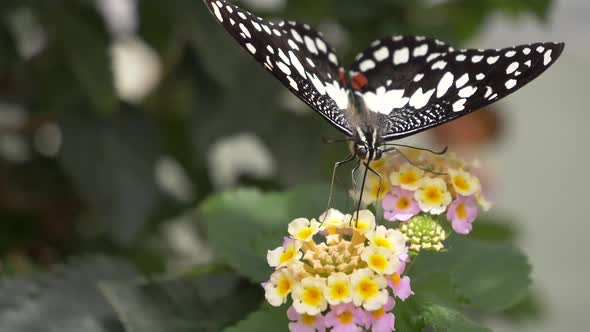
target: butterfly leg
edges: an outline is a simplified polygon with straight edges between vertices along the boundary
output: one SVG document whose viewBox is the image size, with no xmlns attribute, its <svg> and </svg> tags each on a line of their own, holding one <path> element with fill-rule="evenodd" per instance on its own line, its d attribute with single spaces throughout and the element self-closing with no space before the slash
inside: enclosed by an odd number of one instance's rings
<svg viewBox="0 0 590 332">
<path fill-rule="evenodd" d="M 369 164 L 367 164 L 367 166 L 368 170 L 379 178 L 379 183 L 378 188 L 377 195 L 376 199 L 378 200 L 382 195 L 381 191 L 382 189 L 382 183 L 383 179 L 381 174 L 372 168 L 371 168 Z M 375 228 L 377 225 L 378 224 L 375 224 Z"/>
<path fill-rule="evenodd" d="M 324 218 L 322 218 L 321 223 L 322 225 L 323 223 L 326 217 L 331 206 L 332 197 L 333 193 L 333 189 L 335 178 L 336 171 L 338 167 L 351 161 L 355 159 L 355 157 L 353 154 L 349 154 L 344 160 L 339 161 L 334 164 L 331 180 L 327 207 L 325 211 Z"/>
</svg>

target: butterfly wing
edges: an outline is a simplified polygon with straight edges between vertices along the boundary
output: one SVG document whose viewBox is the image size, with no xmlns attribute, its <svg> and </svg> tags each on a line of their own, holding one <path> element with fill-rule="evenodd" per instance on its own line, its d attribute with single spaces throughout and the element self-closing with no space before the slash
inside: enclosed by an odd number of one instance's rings
<svg viewBox="0 0 590 332">
<path fill-rule="evenodd" d="M 348 108 L 349 98 L 349 91 L 344 83 L 336 54 L 326 41 L 317 32 L 307 25 L 293 22 L 287 22 L 273 23 L 262 19 L 234 5 L 222 0 L 204 0 L 213 15 L 241 46 L 288 88 L 293 93 L 337 128 L 346 134 L 351 135 L 351 126 L 345 116 L 344 111 Z"/>
<path fill-rule="evenodd" d="M 355 93 L 364 103 L 366 110 L 376 115 L 382 128 L 382 137 L 386 140 L 402 138 L 470 113 L 502 98 L 519 89 L 538 76 L 556 61 L 564 47 L 564 43 L 538 43 L 513 47 L 497 50 L 456 50 L 439 41 L 421 37 L 393 37 L 376 42 L 359 56 L 352 67 L 353 87 Z M 355 80 L 364 84 L 355 84 Z"/>
</svg>

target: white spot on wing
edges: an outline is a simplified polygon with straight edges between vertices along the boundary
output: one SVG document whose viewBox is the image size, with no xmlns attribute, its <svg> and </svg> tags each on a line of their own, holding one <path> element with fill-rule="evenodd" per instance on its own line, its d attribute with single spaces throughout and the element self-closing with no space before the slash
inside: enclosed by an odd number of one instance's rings
<svg viewBox="0 0 590 332">
<path fill-rule="evenodd" d="M 542 46 L 538 46 L 536 49 L 538 53 L 541 53 L 546 49 Z"/>
<path fill-rule="evenodd" d="M 513 57 L 516 53 L 514 50 L 511 50 L 507 52 L 506 51 L 505 56 L 509 58 Z"/>
<path fill-rule="evenodd" d="M 464 105 L 466 101 L 466 99 L 459 99 L 452 105 L 454 113 L 455 112 L 459 112 L 465 109 Z"/>
<path fill-rule="evenodd" d="M 464 54 L 461 54 L 457 55 L 455 59 L 457 59 L 455 60 L 461 62 L 463 61 L 467 58 L 466 57 Z"/>
<path fill-rule="evenodd" d="M 433 70 L 437 69 L 441 69 L 441 70 L 445 68 L 447 64 L 447 62 L 443 60 L 440 60 L 438 61 L 432 65 L 431 69 Z"/>
<path fill-rule="evenodd" d="M 287 76 L 287 78 L 289 82 L 291 87 L 297 91 L 299 90 L 297 83 L 290 77 L 292 76 Z"/>
<path fill-rule="evenodd" d="M 550 49 L 545 52 L 544 57 L 543 63 L 545 66 L 549 64 L 550 63 L 552 59 L 551 56 L 552 50 Z"/>
<path fill-rule="evenodd" d="M 238 12 L 238 16 L 243 19 L 245 20 L 246 19 L 246 15 L 242 12 Z"/>
<path fill-rule="evenodd" d="M 262 27 L 267 34 L 271 35 L 272 33 L 272 32 L 268 26 L 263 24 Z"/>
<path fill-rule="evenodd" d="M 254 28 L 258 31 L 262 31 L 262 29 L 259 23 L 258 23 L 254 21 L 251 22 Z"/>
<path fill-rule="evenodd" d="M 404 107 L 408 102 L 410 98 L 404 96 L 404 89 L 395 89 L 386 91 L 385 87 L 378 87 L 375 93 L 370 91 L 363 94 L 363 99 L 368 109 L 374 112 L 385 114 L 387 115 L 390 114 L 393 109 L 400 108 Z"/>
<path fill-rule="evenodd" d="M 527 60 L 525 63 L 526 66 L 530 67 L 531 65 L 531 60 Z"/>
<path fill-rule="evenodd" d="M 488 60 L 486 60 L 488 64 L 491 64 L 489 65 L 496 63 L 499 58 L 499 56 L 491 56 L 486 59 Z"/>
<path fill-rule="evenodd" d="M 325 95 L 326 93 L 326 88 L 317 76 L 316 74 L 311 75 L 310 73 L 307 73 L 308 78 L 310 79 L 315 88 L 321 95 Z"/>
<path fill-rule="evenodd" d="M 409 105 L 417 109 L 423 108 L 426 104 L 427 105 L 429 100 L 433 93 L 434 93 L 435 89 L 432 89 L 425 92 L 423 92 L 422 88 L 419 88 L 411 97 L 409 103 Z"/>
<path fill-rule="evenodd" d="M 375 62 L 372 60 L 369 59 L 365 60 L 359 64 L 359 69 L 363 72 L 365 72 L 371 69 L 375 68 Z"/>
<path fill-rule="evenodd" d="M 213 10 L 215 15 L 220 22 L 223 22 L 223 18 L 220 12 L 218 7 L 216 5 L 212 5 Z"/>
<path fill-rule="evenodd" d="M 531 50 L 531 49 L 527 47 L 523 49 L 523 53 L 526 55 L 530 54 Z"/>
<path fill-rule="evenodd" d="M 413 55 L 414 57 L 418 57 L 426 55 L 428 50 L 428 44 L 424 44 L 414 48 L 413 53 Z"/>
<path fill-rule="evenodd" d="M 290 69 L 287 65 L 280 61 L 277 61 L 277 65 L 279 69 L 285 73 L 286 75 L 290 75 L 291 74 L 291 70 Z"/>
<path fill-rule="evenodd" d="M 492 88 L 490 86 L 486 86 L 486 91 L 484 97 L 484 98 L 488 98 L 492 93 Z"/>
<path fill-rule="evenodd" d="M 505 85 L 507 89 L 511 89 L 516 85 L 517 81 L 515 79 L 511 79 L 507 81 L 506 81 Z"/>
<path fill-rule="evenodd" d="M 470 97 L 476 92 L 477 88 L 472 86 L 466 86 L 459 91 L 458 96 L 464 98 L 468 98 Z"/>
<path fill-rule="evenodd" d="M 457 88 L 461 88 L 464 85 L 469 81 L 469 77 L 468 73 L 466 73 L 460 77 L 455 83 L 455 84 Z"/>
<path fill-rule="evenodd" d="M 404 48 L 396 50 L 394 53 L 393 57 L 393 61 L 394 65 L 403 64 L 403 63 L 407 63 L 409 59 L 409 50 L 406 46 Z"/>
<path fill-rule="evenodd" d="M 226 8 L 226 9 L 229 13 L 233 13 L 233 8 L 231 6 L 227 5 Z"/>
<path fill-rule="evenodd" d="M 331 62 L 335 65 L 338 65 L 338 60 L 335 54 L 334 53 L 330 53 L 328 57 Z"/>
<path fill-rule="evenodd" d="M 389 56 L 389 51 L 387 47 L 385 46 L 383 46 L 377 50 L 374 51 L 373 55 L 376 61 L 382 61 L 388 58 Z"/>
<path fill-rule="evenodd" d="M 248 50 L 253 54 L 257 53 L 256 52 L 256 48 L 250 43 L 246 43 L 245 45 Z"/>
<path fill-rule="evenodd" d="M 239 26 L 242 31 L 246 37 L 251 38 L 251 36 L 250 32 L 245 26 L 243 23 L 239 23 Z"/>
<path fill-rule="evenodd" d="M 303 40 L 299 33 L 294 29 L 291 29 L 291 32 L 296 41 L 300 43 L 303 43 Z"/>
<path fill-rule="evenodd" d="M 429 62 L 433 60 L 441 55 L 440 53 L 433 53 L 429 55 L 426 59 L 427 62 Z"/>
<path fill-rule="evenodd" d="M 424 74 L 422 73 L 420 73 L 416 75 L 413 80 L 415 82 L 419 82 L 424 76 Z"/>
<path fill-rule="evenodd" d="M 436 98 L 440 98 L 445 95 L 448 90 L 452 85 L 454 77 L 454 75 L 450 72 L 446 72 L 441 79 L 438 84 L 437 89 L 437 93 Z"/>
<path fill-rule="evenodd" d="M 476 79 L 478 80 L 481 80 L 485 78 L 485 75 L 482 73 L 480 73 L 476 75 Z"/>
<path fill-rule="evenodd" d="M 283 61 L 285 63 L 288 65 L 290 65 L 290 62 L 288 57 L 286 56 L 281 48 L 278 48 L 278 54 L 279 56 Z"/>
<path fill-rule="evenodd" d="M 483 56 L 481 55 L 476 55 L 472 57 L 471 60 L 473 63 L 477 63 L 481 61 L 483 58 Z"/>
<path fill-rule="evenodd" d="M 314 54 L 318 54 L 318 51 L 314 42 L 310 37 L 306 36 L 304 36 L 304 38 L 305 44 L 309 52 Z"/>
<path fill-rule="evenodd" d="M 326 83 L 325 89 L 328 95 L 335 101 L 337 106 L 341 109 L 346 109 L 348 106 L 349 98 L 347 90 L 343 88 L 341 88 L 337 81 L 333 81 L 333 83 Z"/>
<path fill-rule="evenodd" d="M 327 46 L 323 40 L 319 38 L 316 38 L 316 44 L 318 49 L 324 53 L 328 52 L 327 51 Z"/>
<path fill-rule="evenodd" d="M 289 56 L 292 63 L 292 64 L 299 73 L 301 76 L 305 78 L 305 71 L 303 66 L 299 60 L 292 51 L 289 51 Z"/>
<path fill-rule="evenodd" d="M 289 39 L 288 42 L 289 45 L 292 49 L 299 50 L 299 48 L 297 44 L 291 39 Z"/>
<path fill-rule="evenodd" d="M 512 62 L 506 69 L 506 74 L 510 74 L 517 70 L 519 66 L 519 63 L 517 62 Z"/>
<path fill-rule="evenodd" d="M 274 54 L 274 49 L 269 45 L 267 45 L 267 49 L 269 53 Z"/>
<path fill-rule="evenodd" d="M 310 66 L 314 68 L 315 66 L 315 65 L 311 59 L 306 57 L 306 60 Z"/>
</svg>

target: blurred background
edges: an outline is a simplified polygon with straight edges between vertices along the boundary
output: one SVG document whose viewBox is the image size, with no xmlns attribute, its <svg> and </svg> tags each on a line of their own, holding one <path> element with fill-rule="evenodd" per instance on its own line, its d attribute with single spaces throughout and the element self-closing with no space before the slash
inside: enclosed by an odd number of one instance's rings
<svg viewBox="0 0 590 332">
<path fill-rule="evenodd" d="M 30 275 L 76 260 L 93 262 L 81 275 L 102 274 L 124 278 L 127 274 L 170 275 L 215 260 L 195 210 L 199 203 L 214 192 L 246 185 L 279 190 L 298 184 L 328 180 L 333 163 L 346 155 L 346 146 L 322 144 L 321 137 L 338 138 L 338 133 L 294 97 L 239 48 L 197 0 L 148 1 L 136 0 L 1 0 L 0 5 L 0 277 Z M 488 321 L 497 331 L 568 331 L 589 325 L 590 294 L 586 291 L 590 226 L 585 220 L 590 184 L 586 172 L 588 165 L 589 119 L 585 98 L 590 59 L 590 3 L 583 0 L 416 0 L 243 0 L 239 4 L 267 18 L 284 18 L 310 23 L 322 31 L 339 53 L 342 63 L 347 63 L 372 40 L 393 34 L 416 34 L 437 37 L 459 47 L 494 48 L 538 41 L 565 41 L 567 46 L 560 60 L 536 81 L 490 108 L 413 138 L 409 142 L 428 147 L 451 145 L 451 149 L 482 162 L 497 205 L 493 212 L 514 235 L 514 242 L 526 252 L 533 267 L 534 292 L 514 314 Z M 0 325 L 10 321 L 15 331 L 30 331 L 18 324 L 14 303 L 0 301 Z M 125 268 L 105 267 L 101 254 L 126 263 Z M 11 291 L 12 287 L 0 288 L 0 297 Z"/>
</svg>

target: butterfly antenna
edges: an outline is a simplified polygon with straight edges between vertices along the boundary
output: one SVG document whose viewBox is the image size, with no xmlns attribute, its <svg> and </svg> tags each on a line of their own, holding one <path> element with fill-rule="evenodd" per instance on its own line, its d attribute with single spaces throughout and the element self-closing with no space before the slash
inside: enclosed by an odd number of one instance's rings
<svg viewBox="0 0 590 332">
<path fill-rule="evenodd" d="M 425 148 L 421 148 L 403 144 L 391 143 L 387 144 L 385 144 L 385 146 L 389 146 L 402 147 L 408 148 L 416 150 L 424 151 L 437 155 L 442 155 L 446 153 L 448 149 L 448 146 L 447 146 L 440 151 L 436 151 L 429 149 Z"/>
<path fill-rule="evenodd" d="M 418 165 L 413 162 L 402 152 L 396 147 L 391 147 L 387 149 L 386 149 L 382 152 L 386 153 L 385 152 L 395 151 L 401 155 L 405 160 L 413 166 L 426 172 L 437 175 L 447 175 L 447 173 L 436 172 Z"/>
<path fill-rule="evenodd" d="M 359 226 L 358 225 L 358 222 L 360 207 L 362 200 L 364 188 L 368 172 L 368 171 L 369 170 L 368 163 L 363 163 L 366 167 L 363 177 L 360 189 L 359 198 L 355 212 L 356 212 L 355 227 Z"/>
<path fill-rule="evenodd" d="M 334 165 L 332 174 L 328 200 L 327 207 L 325 211 L 324 216 L 321 221 L 322 226 L 323 224 L 325 219 L 331 206 L 332 197 L 333 193 L 333 189 L 335 178 L 336 171 L 338 167 L 351 161 L 355 159 L 355 157 L 353 154 L 349 154 L 345 159 L 337 162 Z"/>
</svg>

